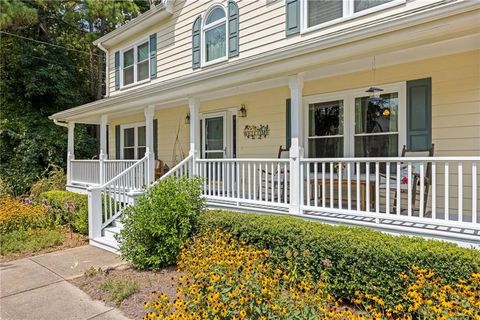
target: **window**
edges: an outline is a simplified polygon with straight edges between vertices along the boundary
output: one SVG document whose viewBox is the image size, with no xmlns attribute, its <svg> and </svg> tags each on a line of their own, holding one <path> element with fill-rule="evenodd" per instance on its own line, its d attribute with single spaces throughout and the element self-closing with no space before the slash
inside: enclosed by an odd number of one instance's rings
<svg viewBox="0 0 480 320">
<path fill-rule="evenodd" d="M 131 47 L 123 50 L 122 57 L 122 86 L 126 86 L 131 85 L 138 82 L 144 81 L 149 79 L 150 75 L 149 68 L 150 70 L 149 47 L 149 40 L 145 40 Z"/>
<path fill-rule="evenodd" d="M 385 157 L 398 156 L 400 148 L 405 142 L 405 120 L 406 114 L 405 83 L 382 85 L 384 94 L 380 95 L 380 99 L 370 99 L 364 88 L 360 89 L 326 94 L 314 97 L 305 97 L 306 109 L 306 120 L 308 124 L 306 140 L 307 155 L 312 158 L 363 157 Z"/>
<path fill-rule="evenodd" d="M 145 154 L 146 150 L 146 128 L 144 124 L 134 124 L 126 125 L 122 126 L 123 133 L 121 139 L 122 159 L 138 159 L 142 158 Z"/>
<path fill-rule="evenodd" d="M 312 28 L 316 29 L 320 27 L 325 26 L 351 18 L 397 5 L 405 2 L 405 0 L 324 0 L 305 0 L 307 1 L 302 1 L 303 29 L 307 31 Z"/>
<path fill-rule="evenodd" d="M 227 20 L 225 10 L 222 6 L 218 5 L 212 8 L 207 14 L 205 18 L 205 23 L 203 27 L 204 59 L 206 64 L 216 61 L 221 61 L 227 59 Z"/>
</svg>

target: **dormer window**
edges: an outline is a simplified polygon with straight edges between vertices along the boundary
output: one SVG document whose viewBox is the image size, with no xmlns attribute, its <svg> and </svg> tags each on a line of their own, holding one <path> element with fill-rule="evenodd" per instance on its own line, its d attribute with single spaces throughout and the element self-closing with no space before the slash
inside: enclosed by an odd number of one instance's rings
<svg viewBox="0 0 480 320">
<path fill-rule="evenodd" d="M 149 53 L 149 39 L 140 42 L 130 47 L 123 50 L 121 55 L 122 59 L 122 85 L 123 87 L 131 85 L 140 82 L 148 80 L 150 77 L 150 69 L 149 62 L 150 64 Z"/>
<path fill-rule="evenodd" d="M 222 6 L 218 5 L 212 8 L 207 14 L 205 19 L 205 23 L 203 27 L 204 49 L 205 54 L 204 55 L 206 64 L 224 60 L 227 58 L 227 21 L 225 9 Z"/>
</svg>

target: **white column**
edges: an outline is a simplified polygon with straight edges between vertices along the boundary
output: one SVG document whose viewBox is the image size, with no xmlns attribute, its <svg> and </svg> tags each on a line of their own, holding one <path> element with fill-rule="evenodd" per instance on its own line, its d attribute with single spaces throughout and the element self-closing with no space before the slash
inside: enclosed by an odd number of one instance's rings
<svg viewBox="0 0 480 320">
<path fill-rule="evenodd" d="M 200 103 L 198 99 L 194 98 L 189 98 L 190 127 L 190 146 L 189 155 L 193 155 L 192 166 L 190 169 L 191 174 L 195 175 L 196 164 L 196 160 L 199 156 L 200 144 L 200 132 L 199 109 Z"/>
<path fill-rule="evenodd" d="M 149 153 L 150 160 L 149 165 L 150 181 L 154 181 L 155 177 L 155 159 L 156 155 L 154 153 L 154 143 L 153 130 L 154 106 L 149 106 L 144 109 L 146 128 L 146 148 Z"/>
<path fill-rule="evenodd" d="M 101 116 L 100 129 L 100 158 L 108 158 L 107 141 L 107 129 L 108 115 L 103 115 Z"/>
<path fill-rule="evenodd" d="M 300 176 L 300 160 L 303 156 L 303 126 L 304 128 L 303 119 L 304 115 L 302 98 L 303 80 L 303 74 L 291 75 L 288 80 L 289 82 L 291 101 L 290 108 L 291 106 L 291 145 L 289 153 L 290 157 L 290 213 L 295 214 L 301 213 L 300 206 L 300 191 L 303 186 L 303 182 Z"/>
<path fill-rule="evenodd" d="M 72 177 L 71 168 L 72 170 L 71 161 L 75 158 L 74 155 L 74 133 L 75 123 L 73 122 L 68 122 L 68 126 L 67 145 L 67 184 L 71 184 L 71 175 Z"/>
</svg>

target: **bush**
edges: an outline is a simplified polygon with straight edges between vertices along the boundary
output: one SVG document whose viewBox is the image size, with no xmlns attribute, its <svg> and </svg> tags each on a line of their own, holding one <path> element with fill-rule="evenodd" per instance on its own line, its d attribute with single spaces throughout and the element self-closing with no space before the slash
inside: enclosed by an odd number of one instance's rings
<svg viewBox="0 0 480 320">
<path fill-rule="evenodd" d="M 51 223 L 47 210 L 44 206 L 38 205 L 28 204 L 17 198 L 8 197 L 0 198 L 0 234 L 4 235 L 9 232 L 21 230 L 25 231 L 37 228 L 41 228 L 49 226 Z"/>
<path fill-rule="evenodd" d="M 30 193 L 36 201 L 38 200 L 41 194 L 47 191 L 56 190 L 65 190 L 66 184 L 66 176 L 63 169 L 57 166 L 51 166 L 51 169 L 47 177 L 42 178 L 37 181 L 32 185 L 30 189 Z"/>
<path fill-rule="evenodd" d="M 61 245 L 64 240 L 64 236 L 62 232 L 56 230 L 42 229 L 36 230 L 19 230 L 13 231 L 7 234 L 3 234 L 0 238 L 0 255 L 5 256 L 14 253 L 22 253 L 26 252 L 31 253 L 54 246 Z"/>
<path fill-rule="evenodd" d="M 177 178 L 171 177 L 162 181 L 149 189 L 145 196 L 139 198 L 138 204 L 127 208 L 122 220 L 123 228 L 118 237 L 120 250 L 123 257 L 131 262 L 137 267 L 143 269 L 149 268 L 155 270 L 165 266 L 175 264 L 181 245 L 190 235 L 200 213 L 204 207 L 204 202 L 201 196 L 201 181 L 197 179 Z"/>
<path fill-rule="evenodd" d="M 67 191 L 55 190 L 57 191 L 47 191 L 40 194 L 39 199 L 49 210 L 57 224 L 66 225 L 71 226 L 73 230 L 82 234 L 88 235 L 88 196 Z"/>
<path fill-rule="evenodd" d="M 423 268 L 427 268 L 449 283 L 468 278 L 471 274 L 480 270 L 480 254 L 478 250 L 461 248 L 453 244 L 404 236 L 393 236 L 369 229 L 356 227 L 334 226 L 304 220 L 292 217 L 273 215 L 259 215 L 218 211 L 210 211 L 203 214 L 199 220 L 198 229 L 202 230 L 206 228 L 220 228 L 230 233 L 238 239 L 271 251 L 270 260 L 275 264 L 300 275 L 309 273 L 316 279 L 322 279 L 326 283 L 329 293 L 349 301 L 355 298 L 356 291 L 381 297 L 389 307 L 403 299 L 402 294 L 406 288 L 403 279 L 399 277 L 400 273 L 408 273 L 413 265 Z"/>
</svg>

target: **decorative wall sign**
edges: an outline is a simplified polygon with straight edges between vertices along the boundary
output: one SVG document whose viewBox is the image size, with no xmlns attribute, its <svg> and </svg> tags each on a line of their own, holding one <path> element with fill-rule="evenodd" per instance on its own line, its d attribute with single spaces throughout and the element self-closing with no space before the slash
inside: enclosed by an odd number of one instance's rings
<svg viewBox="0 0 480 320">
<path fill-rule="evenodd" d="M 269 126 L 267 125 L 246 125 L 244 128 L 244 135 L 247 139 L 251 139 L 255 140 L 256 139 L 261 139 L 265 138 L 269 135 L 270 131 Z"/>
</svg>

